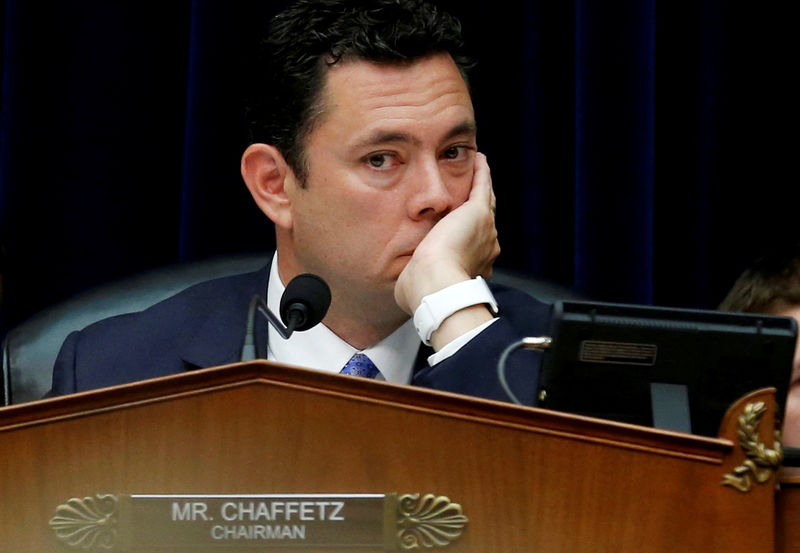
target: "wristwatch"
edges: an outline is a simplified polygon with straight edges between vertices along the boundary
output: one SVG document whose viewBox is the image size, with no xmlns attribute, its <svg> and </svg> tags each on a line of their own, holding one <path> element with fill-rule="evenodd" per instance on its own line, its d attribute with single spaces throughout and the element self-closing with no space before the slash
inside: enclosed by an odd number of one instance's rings
<svg viewBox="0 0 800 553">
<path fill-rule="evenodd" d="M 423 297 L 419 306 L 414 313 L 414 326 L 423 343 L 429 346 L 431 336 L 439 327 L 444 320 L 456 312 L 468 307 L 479 304 L 486 304 L 494 316 L 498 313 L 498 307 L 496 301 L 484 279 L 479 276 L 473 279 L 460 282 Z"/>
</svg>

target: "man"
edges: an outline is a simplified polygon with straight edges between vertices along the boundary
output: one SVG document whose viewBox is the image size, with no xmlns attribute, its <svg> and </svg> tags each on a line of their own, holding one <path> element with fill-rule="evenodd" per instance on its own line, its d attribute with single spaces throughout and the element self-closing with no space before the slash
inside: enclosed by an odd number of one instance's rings
<svg viewBox="0 0 800 553">
<path fill-rule="evenodd" d="M 267 305 L 275 312 L 285 285 L 299 273 L 320 275 L 331 287 L 332 301 L 323 324 L 284 341 L 260 319 L 255 334 L 260 357 L 322 370 L 362 375 L 497 399 L 506 399 L 493 372 L 502 349 L 522 336 L 545 334 L 550 308 L 516 291 L 485 286 L 499 249 L 494 222 L 495 200 L 487 159 L 477 151 L 475 118 L 465 75 L 468 62 L 461 54 L 460 26 L 451 16 L 417 0 L 303 0 L 272 20 L 262 65 L 253 71 L 265 77 L 251 113 L 254 143 L 242 155 L 241 173 L 257 205 L 275 223 L 277 252 L 271 266 L 259 272 L 198 285 L 145 311 L 101 322 L 68 338 L 56 362 L 52 393 L 64 393 L 238 361 L 250 296 L 267 292 Z M 524 402 L 533 403 L 539 358 L 523 351 L 510 363 L 510 381 Z"/>
<path fill-rule="evenodd" d="M 780 248 L 758 259 L 742 273 L 720 305 L 720 310 L 769 314 L 792 317 L 800 323 L 800 243 L 788 249 Z M 800 334 L 794 359 L 790 386 L 786 403 L 783 428 L 783 441 L 786 446 L 800 447 Z"/>
</svg>

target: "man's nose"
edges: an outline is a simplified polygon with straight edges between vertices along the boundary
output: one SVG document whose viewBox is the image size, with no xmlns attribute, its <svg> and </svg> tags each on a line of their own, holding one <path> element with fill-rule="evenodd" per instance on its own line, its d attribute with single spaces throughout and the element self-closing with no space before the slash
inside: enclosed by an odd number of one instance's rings
<svg viewBox="0 0 800 553">
<path fill-rule="evenodd" d="M 454 199 L 448 187 L 448 183 L 437 162 L 427 162 L 422 164 L 411 175 L 411 193 L 408 204 L 409 217 L 414 220 L 432 216 L 441 217 L 454 208 Z"/>
</svg>

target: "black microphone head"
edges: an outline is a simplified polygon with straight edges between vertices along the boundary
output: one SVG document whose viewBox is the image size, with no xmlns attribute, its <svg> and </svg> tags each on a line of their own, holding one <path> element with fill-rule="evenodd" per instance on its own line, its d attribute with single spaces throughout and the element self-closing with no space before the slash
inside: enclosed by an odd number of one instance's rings
<svg viewBox="0 0 800 553">
<path fill-rule="evenodd" d="M 280 316 L 286 326 L 298 331 L 307 330 L 320 322 L 326 314 L 331 302 L 331 294 L 328 286 L 323 279 L 316 275 L 310 274 L 301 274 L 292 279 L 288 284 L 281 298 L 280 305 Z"/>
</svg>

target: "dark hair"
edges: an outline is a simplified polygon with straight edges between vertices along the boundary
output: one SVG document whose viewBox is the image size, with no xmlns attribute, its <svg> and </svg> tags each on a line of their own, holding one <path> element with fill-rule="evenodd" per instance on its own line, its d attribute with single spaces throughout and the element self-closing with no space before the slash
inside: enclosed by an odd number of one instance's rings
<svg viewBox="0 0 800 553">
<path fill-rule="evenodd" d="M 788 248 L 782 248 L 761 257 L 742 273 L 720 305 L 720 309 L 730 311 L 767 313 L 781 309 L 785 306 L 800 305 L 800 242 Z"/>
<path fill-rule="evenodd" d="M 466 81 L 466 72 L 473 63 L 462 51 L 461 25 L 456 18 L 421 0 L 301 0 L 272 19 L 261 48 L 261 56 L 248 108 L 251 141 L 272 144 L 278 148 L 300 181 L 304 181 L 307 175 L 307 161 L 304 150 L 305 140 L 324 111 L 321 93 L 327 68 L 344 59 L 360 59 L 380 63 L 400 64 L 409 63 L 429 55 L 446 52 L 450 54 Z"/>
</svg>

